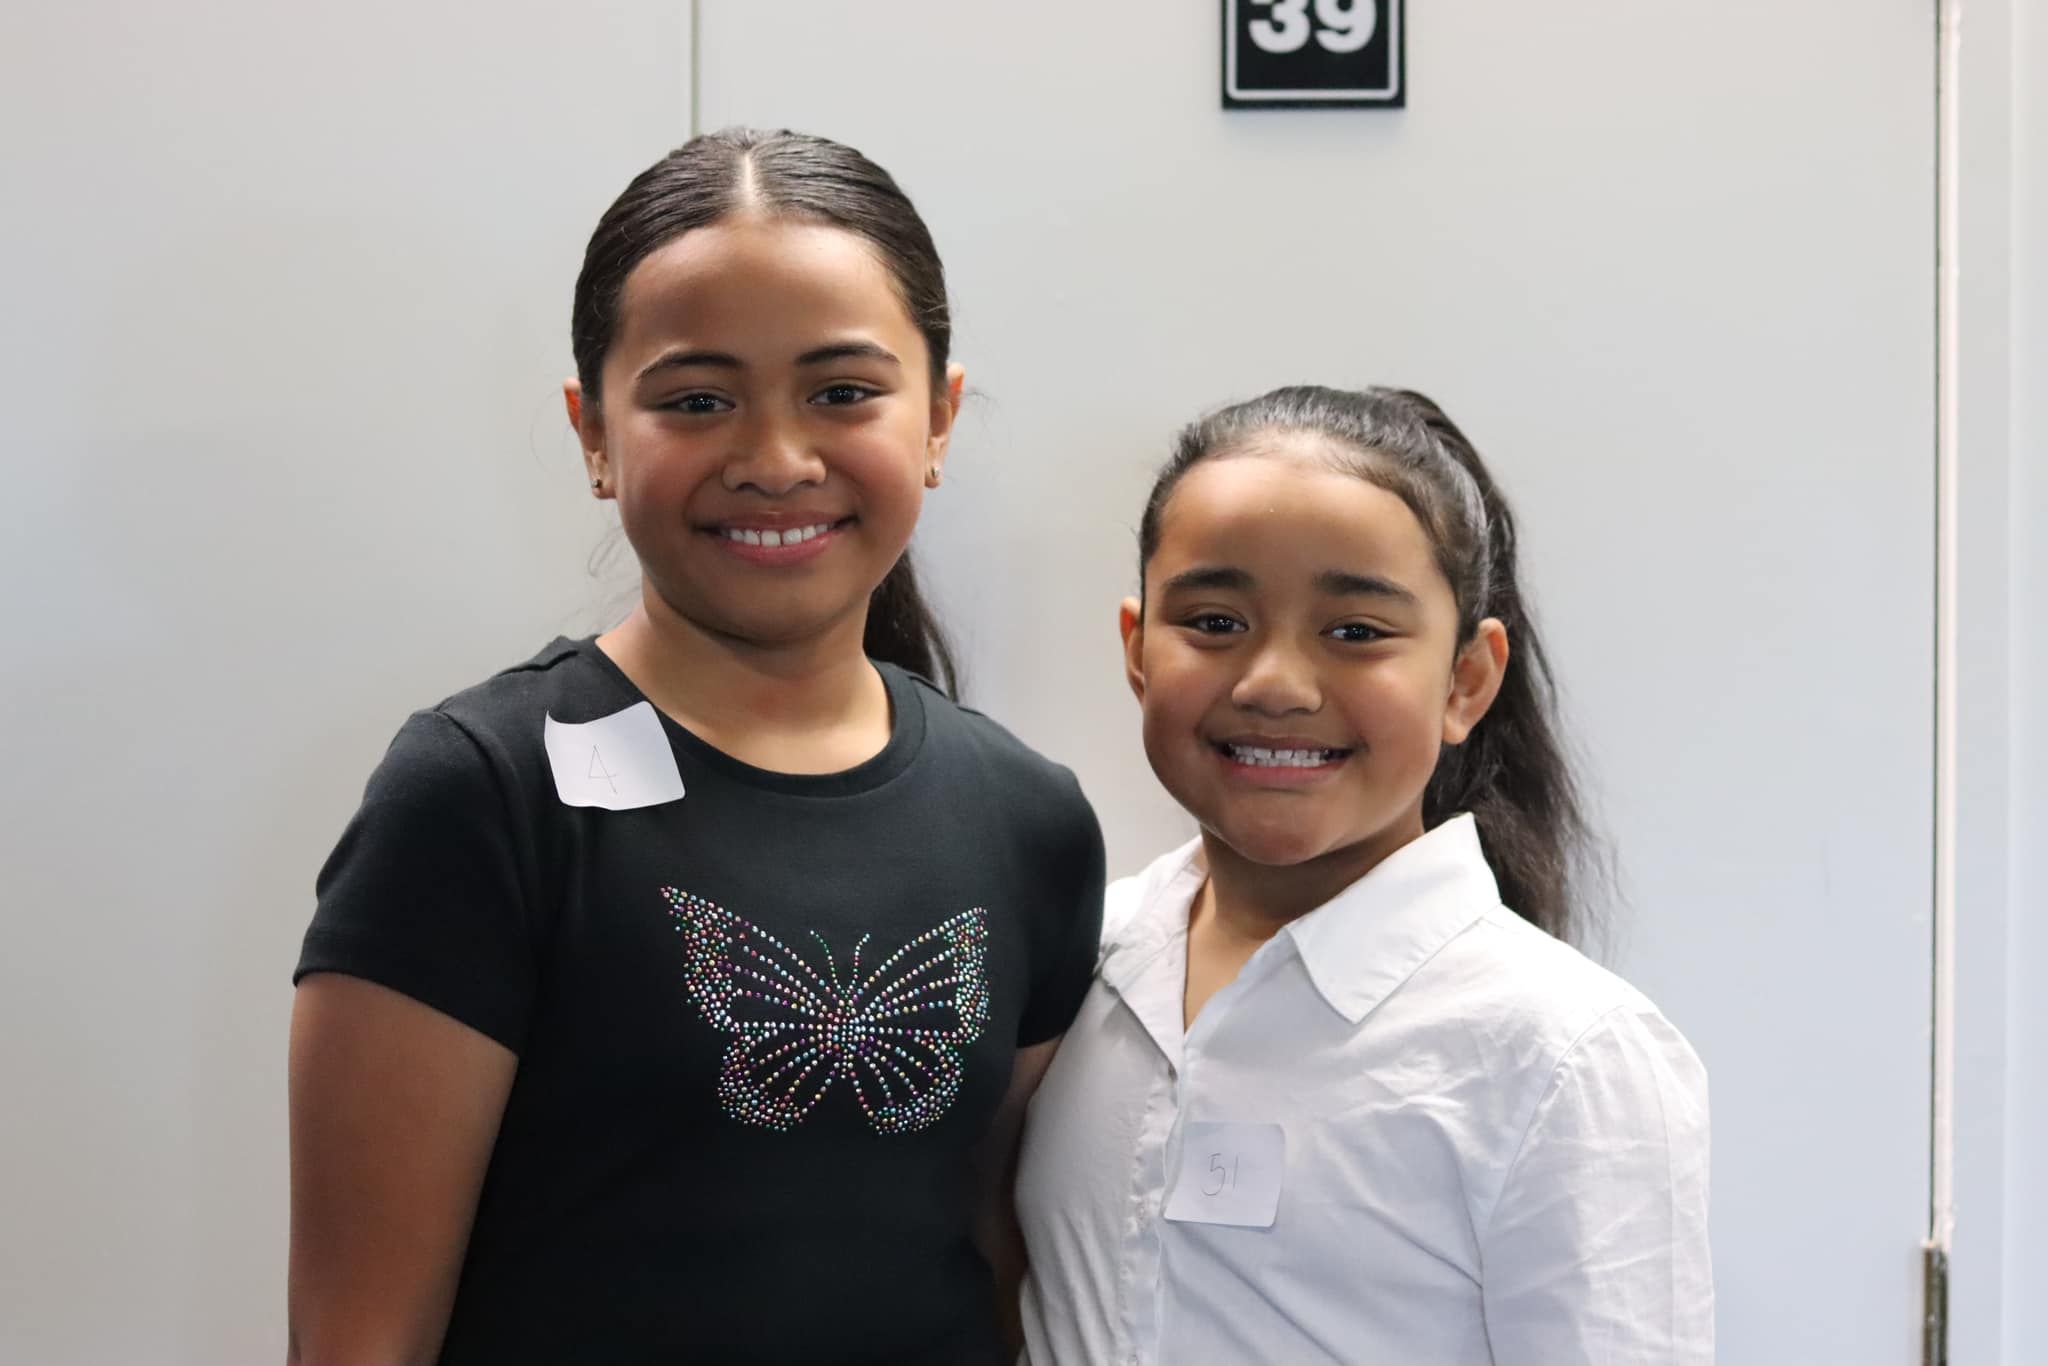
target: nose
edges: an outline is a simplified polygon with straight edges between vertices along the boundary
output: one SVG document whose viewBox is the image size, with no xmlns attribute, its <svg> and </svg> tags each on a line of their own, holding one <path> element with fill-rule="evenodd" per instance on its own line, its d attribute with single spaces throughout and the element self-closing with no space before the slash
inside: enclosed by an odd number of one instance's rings
<svg viewBox="0 0 2048 1366">
<path fill-rule="evenodd" d="M 1273 717 L 1320 711 L 1322 699 L 1314 660 L 1291 640 L 1275 637 L 1262 642 L 1250 657 L 1246 668 L 1233 687 L 1230 700 L 1240 709 Z"/>
<path fill-rule="evenodd" d="M 808 439 L 803 423 L 771 411 L 757 410 L 749 421 L 735 425 L 736 442 L 721 471 L 722 484 L 730 491 L 751 490 L 769 497 L 781 497 L 803 487 L 824 482 L 826 466 Z"/>
</svg>

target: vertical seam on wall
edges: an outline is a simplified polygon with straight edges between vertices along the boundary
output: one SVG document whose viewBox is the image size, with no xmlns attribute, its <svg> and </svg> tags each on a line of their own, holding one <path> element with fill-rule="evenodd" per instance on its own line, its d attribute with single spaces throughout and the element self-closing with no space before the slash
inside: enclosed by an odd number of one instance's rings
<svg viewBox="0 0 2048 1366">
<path fill-rule="evenodd" d="M 688 60 L 689 104 L 688 135 L 692 140 L 701 134 L 701 48 L 701 0 L 689 0 L 689 56 Z"/>
</svg>

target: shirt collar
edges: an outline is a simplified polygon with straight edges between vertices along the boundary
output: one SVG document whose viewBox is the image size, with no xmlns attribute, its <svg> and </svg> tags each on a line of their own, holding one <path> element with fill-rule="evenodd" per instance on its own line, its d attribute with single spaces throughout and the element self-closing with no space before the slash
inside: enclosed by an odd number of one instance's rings
<svg viewBox="0 0 2048 1366">
<path fill-rule="evenodd" d="M 1167 948 L 1185 943 L 1188 910 L 1206 875 L 1200 863 L 1202 840 L 1198 837 L 1155 860 L 1138 875 L 1112 885 L 1107 895 L 1099 970 L 1106 984 L 1126 996 L 1147 967 Z"/>
<path fill-rule="evenodd" d="M 1463 813 L 1444 822 L 1393 853 L 1327 903 L 1284 927 L 1318 992 L 1333 1010 L 1355 1025 L 1398 988 L 1445 945 L 1500 902 L 1497 884 L 1483 854 L 1474 817 Z M 1199 837 L 1159 858 L 1136 877 L 1111 888 L 1099 969 L 1105 983 L 1127 999 L 1133 996 L 1159 956 L 1171 946 L 1184 953 L 1188 909 L 1204 878 Z"/>
<path fill-rule="evenodd" d="M 1198 857 L 1201 846 L 1199 839 L 1160 858 L 1139 875 L 1112 885 L 1106 898 L 1100 977 L 1124 1002 L 1176 1074 L 1180 1069 L 1185 1036 L 1184 1019 L 1185 957 L 1188 909 L 1205 876 Z"/>
<path fill-rule="evenodd" d="M 1320 995 L 1332 1009 L 1356 1025 L 1455 937 L 1500 903 L 1497 884 L 1482 852 L 1476 821 L 1467 813 L 1444 822 L 1393 853 L 1332 900 L 1285 927 Z"/>
</svg>

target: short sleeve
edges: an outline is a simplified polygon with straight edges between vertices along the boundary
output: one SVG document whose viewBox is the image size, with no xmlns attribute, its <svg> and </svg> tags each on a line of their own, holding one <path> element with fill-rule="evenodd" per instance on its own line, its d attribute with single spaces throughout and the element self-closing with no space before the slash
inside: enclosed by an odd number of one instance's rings
<svg viewBox="0 0 2048 1366">
<path fill-rule="evenodd" d="M 520 827 L 502 782 L 485 752 L 461 725 L 440 712 L 420 712 L 406 722 L 368 782 L 363 800 L 317 878 L 317 905 L 293 980 L 318 972 L 338 972 L 379 983 L 429 1005 L 517 1051 L 522 1045 L 535 991 L 537 958 L 520 869 Z"/>
<path fill-rule="evenodd" d="M 1019 1023 L 1018 1045 L 1025 1048 L 1062 1035 L 1079 1010 L 1091 982 L 1098 954 L 1105 883 L 1105 850 L 1098 821 L 1073 776 L 1062 769 L 1063 797 L 1048 821 L 1040 865 L 1044 869 L 1042 914 L 1038 919 L 1030 996 Z"/>
<path fill-rule="evenodd" d="M 1514 1159 L 1481 1242 L 1484 1315 L 1495 1361 L 1506 1366 L 1570 1361 L 1609 1366 L 1710 1366 L 1714 1356 L 1712 1281 L 1707 1228 L 1709 1141 L 1706 1077 L 1698 1059 L 1677 1031 L 1652 1011 L 1623 1008 L 1608 1014 L 1575 1043 L 1555 1068 Z"/>
</svg>

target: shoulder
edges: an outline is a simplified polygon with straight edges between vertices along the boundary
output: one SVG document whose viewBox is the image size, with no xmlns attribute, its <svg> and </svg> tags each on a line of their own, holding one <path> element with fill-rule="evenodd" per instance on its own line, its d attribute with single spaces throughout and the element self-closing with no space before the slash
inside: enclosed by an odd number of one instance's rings
<svg viewBox="0 0 2048 1366">
<path fill-rule="evenodd" d="M 1704 1101 L 1706 1073 L 1690 1043 L 1647 996 L 1616 973 L 1501 907 L 1495 907 L 1474 923 L 1436 964 L 1456 998 L 1465 1028 L 1504 1076 L 1518 1074 L 1543 1087 L 1566 1075 L 1594 1071 L 1653 1074 Z"/>
<path fill-rule="evenodd" d="M 1517 1200 L 1540 1198 L 1531 1193 L 1587 1190 L 1581 1174 L 1597 1168 L 1608 1187 L 1618 1189 L 1632 1181 L 1664 1181 L 1675 1171 L 1703 1168 L 1709 1141 L 1708 1074 L 1690 1043 L 1645 994 L 1610 970 L 1497 905 L 1485 912 L 1430 962 L 1425 1038 L 1439 1048 L 1456 1085 L 1446 1088 L 1464 1097 L 1468 1137 L 1477 1158 L 1471 1190 L 1482 1226 L 1500 1227 L 1487 1212 L 1517 1189 Z"/>
<path fill-rule="evenodd" d="M 532 657 L 412 714 L 399 730 L 372 781 L 372 789 L 407 794 L 416 804 L 457 797 L 518 805 L 525 790 L 549 779 L 542 736 L 544 716 L 581 721 L 619 706 L 620 699 L 606 696 L 604 681 L 575 641 L 557 640 Z"/>
<path fill-rule="evenodd" d="M 427 711 L 445 718 L 487 745 L 520 737 L 540 735 L 543 715 L 553 713 L 557 720 L 581 722 L 617 708 L 626 701 L 589 656 L 595 652 L 588 642 L 557 639 L 532 657 L 448 697 Z"/>
<path fill-rule="evenodd" d="M 990 716 L 947 697 L 934 683 L 918 674 L 895 670 L 915 688 L 927 715 L 927 743 L 935 748 L 942 761 L 962 771 L 958 775 L 994 785 L 990 788 L 1021 809 L 1021 815 L 1063 825 L 1082 823 L 1094 830 L 1095 817 L 1072 770 L 1036 752 Z"/>
<path fill-rule="evenodd" d="M 439 716 L 465 733 L 494 761 L 515 767 L 546 766 L 543 734 L 545 717 L 572 723 L 588 722 L 618 710 L 635 700 L 629 690 L 613 676 L 592 642 L 557 639 L 533 656 L 443 700 L 425 714 Z"/>
</svg>

